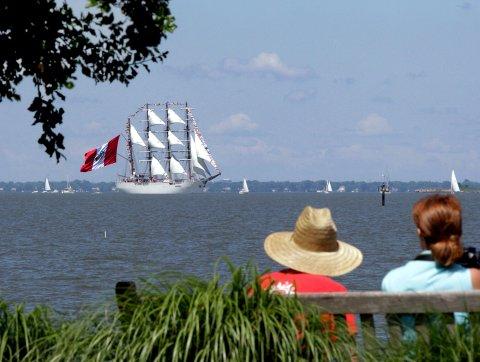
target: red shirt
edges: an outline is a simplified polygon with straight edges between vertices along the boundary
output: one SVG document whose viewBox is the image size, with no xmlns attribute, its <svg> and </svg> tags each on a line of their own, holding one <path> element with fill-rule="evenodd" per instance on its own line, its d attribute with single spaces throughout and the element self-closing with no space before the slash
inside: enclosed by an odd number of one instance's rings
<svg viewBox="0 0 480 362">
<path fill-rule="evenodd" d="M 285 269 L 280 271 L 264 274 L 261 278 L 260 284 L 263 289 L 271 288 L 271 290 L 282 294 L 309 293 L 334 292 L 346 292 L 347 288 L 338 282 L 326 276 L 310 274 L 301 272 L 291 269 Z M 355 316 L 351 314 L 346 314 L 346 321 L 351 334 L 356 332 Z"/>
</svg>

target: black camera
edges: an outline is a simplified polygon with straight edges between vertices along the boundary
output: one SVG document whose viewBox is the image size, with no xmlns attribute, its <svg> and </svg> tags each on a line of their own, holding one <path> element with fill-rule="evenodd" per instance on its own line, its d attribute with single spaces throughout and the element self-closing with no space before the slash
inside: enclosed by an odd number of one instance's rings
<svg viewBox="0 0 480 362">
<path fill-rule="evenodd" d="M 473 247 L 465 247 L 462 256 L 456 263 L 461 265 L 466 268 L 480 268 L 480 252 L 475 249 L 477 248 Z"/>
</svg>

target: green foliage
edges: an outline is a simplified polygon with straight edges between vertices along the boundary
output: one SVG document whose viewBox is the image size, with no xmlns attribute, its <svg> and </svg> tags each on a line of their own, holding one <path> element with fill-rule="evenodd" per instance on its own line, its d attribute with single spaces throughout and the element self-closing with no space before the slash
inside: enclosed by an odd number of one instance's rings
<svg viewBox="0 0 480 362">
<path fill-rule="evenodd" d="M 64 320 L 42 308 L 38 308 L 29 313 L 20 308 L 9 309 L 4 303 L 0 304 L 0 360 L 41 360 L 60 361 L 83 360 L 188 361 L 243 361 L 248 360 L 271 361 L 288 360 L 339 361 L 350 360 L 356 356 L 358 360 L 415 361 L 446 361 L 459 360 L 472 361 L 480 359 L 480 344 L 476 343 L 480 335 L 479 323 L 475 318 L 468 328 L 449 330 L 442 322 L 436 323 L 415 341 L 390 343 L 380 339 L 373 339 L 374 347 L 366 351 L 356 346 L 355 342 L 342 325 L 337 323 L 335 335 L 321 322 L 318 310 L 306 308 L 294 297 L 289 298 L 263 291 L 258 284 L 258 275 L 253 268 L 239 269 L 231 267 L 231 278 L 223 284 L 217 275 L 207 282 L 192 278 L 184 278 L 175 281 L 164 276 L 153 283 L 146 283 L 141 290 L 138 301 L 117 313 L 108 309 L 94 314 L 88 314 L 73 320 Z"/>
<path fill-rule="evenodd" d="M 37 94 L 28 108 L 34 115 L 34 124 L 41 124 L 43 132 L 38 141 L 50 156 L 55 155 L 57 161 L 62 157 L 63 135 L 54 131 L 56 126 L 62 123 L 64 110 L 56 105 L 58 99 L 65 100 L 65 95 L 60 91 L 64 88 L 72 90 L 78 69 L 86 76 L 98 82 L 110 82 L 117 81 L 127 84 L 137 76 L 140 67 L 150 71 L 146 63 L 162 61 L 168 54 L 158 48 L 162 40 L 175 29 L 174 19 L 170 12 L 168 5 L 169 0 L 92 0 L 86 10 L 77 16 L 66 2 L 61 3 L 54 0 L 5 0 L 0 3 L 0 79 L 0 102 L 6 99 L 16 101 L 21 100 L 17 88 L 23 78 L 32 78 Z"/>
</svg>

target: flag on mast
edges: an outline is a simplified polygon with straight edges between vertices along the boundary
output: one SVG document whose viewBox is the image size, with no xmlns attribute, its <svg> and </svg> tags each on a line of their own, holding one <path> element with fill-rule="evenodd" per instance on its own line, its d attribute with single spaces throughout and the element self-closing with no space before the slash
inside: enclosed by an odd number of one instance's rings
<svg viewBox="0 0 480 362">
<path fill-rule="evenodd" d="M 80 172 L 87 172 L 104 167 L 108 165 L 116 163 L 117 150 L 120 134 L 106 143 L 99 147 L 94 149 L 87 151 L 84 156 L 84 163 L 81 167 Z"/>
</svg>

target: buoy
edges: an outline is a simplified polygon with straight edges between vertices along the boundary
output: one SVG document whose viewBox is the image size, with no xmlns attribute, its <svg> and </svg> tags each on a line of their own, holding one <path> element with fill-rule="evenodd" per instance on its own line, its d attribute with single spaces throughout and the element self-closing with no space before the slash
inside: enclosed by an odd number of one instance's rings
<svg viewBox="0 0 480 362">
<path fill-rule="evenodd" d="M 107 232 L 105 229 L 104 233 L 104 237 L 106 240 L 107 236 Z"/>
</svg>

